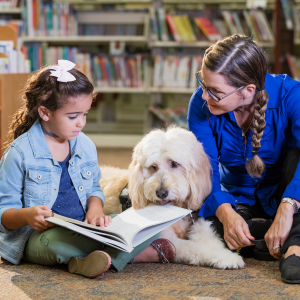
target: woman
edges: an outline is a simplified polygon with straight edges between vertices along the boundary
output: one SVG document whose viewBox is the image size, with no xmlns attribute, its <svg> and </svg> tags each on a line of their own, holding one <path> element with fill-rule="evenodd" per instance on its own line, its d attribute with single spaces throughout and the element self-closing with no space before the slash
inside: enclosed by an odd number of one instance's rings
<svg viewBox="0 0 300 300">
<path fill-rule="evenodd" d="M 201 70 L 196 75 L 200 86 L 194 93 L 189 104 L 188 120 L 189 128 L 203 145 L 211 160 L 213 171 L 213 189 L 200 211 L 199 215 L 212 221 L 218 233 L 222 235 L 229 248 L 233 250 L 254 245 L 251 240 L 264 238 L 269 249 L 270 254 L 278 260 L 281 256 L 280 267 L 282 280 L 289 283 L 300 283 L 300 218 L 298 211 L 300 204 L 300 173 L 299 159 L 300 135 L 300 83 L 284 75 L 272 76 L 267 71 L 267 62 L 261 50 L 249 36 L 233 35 L 217 42 L 209 47 L 205 52 Z"/>
</svg>

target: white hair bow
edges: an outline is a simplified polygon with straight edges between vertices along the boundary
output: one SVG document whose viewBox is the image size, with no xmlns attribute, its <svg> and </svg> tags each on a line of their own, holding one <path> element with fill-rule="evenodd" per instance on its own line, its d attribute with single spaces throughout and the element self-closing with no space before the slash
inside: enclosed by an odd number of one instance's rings
<svg viewBox="0 0 300 300">
<path fill-rule="evenodd" d="M 56 71 L 50 70 L 51 74 L 50 76 L 54 76 L 57 77 L 57 81 L 64 82 L 66 82 L 75 81 L 76 79 L 73 75 L 68 72 L 70 70 L 74 68 L 75 66 L 76 65 L 72 62 L 67 60 L 58 60 L 58 66 L 54 66 L 51 68 L 55 70 Z"/>
</svg>

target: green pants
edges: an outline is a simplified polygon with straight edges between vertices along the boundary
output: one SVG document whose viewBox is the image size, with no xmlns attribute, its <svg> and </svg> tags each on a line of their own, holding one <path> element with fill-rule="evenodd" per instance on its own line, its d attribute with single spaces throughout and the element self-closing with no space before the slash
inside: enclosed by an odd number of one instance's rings
<svg viewBox="0 0 300 300">
<path fill-rule="evenodd" d="M 26 245 L 24 252 L 24 259 L 32 263 L 43 265 L 67 264 L 72 256 L 79 256 L 88 254 L 96 250 L 100 250 L 106 252 L 111 256 L 112 266 L 112 270 L 119 272 L 125 267 L 127 263 L 132 263 L 135 256 L 136 256 L 144 250 L 155 240 L 159 238 L 160 233 L 157 234 L 136 247 L 135 247 L 131 253 L 128 253 L 106 245 L 70 230 L 60 227 L 54 227 L 43 232 L 35 231 L 32 233 Z"/>
</svg>

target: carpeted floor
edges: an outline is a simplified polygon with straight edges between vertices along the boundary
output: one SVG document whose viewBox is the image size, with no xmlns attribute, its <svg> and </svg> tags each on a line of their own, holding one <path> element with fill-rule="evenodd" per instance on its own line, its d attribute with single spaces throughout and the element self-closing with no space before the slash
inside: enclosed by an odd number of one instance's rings
<svg viewBox="0 0 300 300">
<path fill-rule="evenodd" d="M 209 300 L 226 299 L 235 300 L 240 299 L 244 300 L 251 299 L 259 300 L 266 299 L 300 299 L 300 285 L 291 285 L 285 284 L 281 281 L 278 269 L 278 262 L 262 262 L 252 259 L 246 259 L 246 268 L 238 270 L 220 270 L 203 267 L 174 264 L 142 264 L 128 265 L 121 273 L 106 273 L 102 277 L 94 279 L 88 279 L 77 275 L 69 274 L 65 266 L 53 267 L 44 267 L 25 263 L 18 266 L 2 261 L 0 265 L 0 299 L 11 299 L 15 300 L 22 299 L 107 299 L 176 299 Z"/>
</svg>

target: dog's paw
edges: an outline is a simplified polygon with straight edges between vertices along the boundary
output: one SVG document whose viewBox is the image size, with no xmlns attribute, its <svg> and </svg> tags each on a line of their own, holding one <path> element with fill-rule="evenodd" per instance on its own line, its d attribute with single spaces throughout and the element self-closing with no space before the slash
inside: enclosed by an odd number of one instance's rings
<svg viewBox="0 0 300 300">
<path fill-rule="evenodd" d="M 228 253 L 224 254 L 225 255 L 221 258 L 213 259 L 211 263 L 211 266 L 215 268 L 222 269 L 237 269 L 242 268 L 245 266 L 245 262 L 244 262 L 242 257 L 237 253 L 232 252 L 229 250 L 228 249 Z"/>
</svg>

